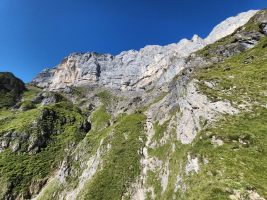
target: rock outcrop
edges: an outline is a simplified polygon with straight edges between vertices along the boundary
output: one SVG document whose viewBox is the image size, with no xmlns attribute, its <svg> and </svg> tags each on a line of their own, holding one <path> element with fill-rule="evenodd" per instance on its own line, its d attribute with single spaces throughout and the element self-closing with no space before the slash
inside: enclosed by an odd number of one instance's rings
<svg viewBox="0 0 267 200">
<path fill-rule="evenodd" d="M 229 18 L 216 27 L 206 39 L 203 39 L 196 35 L 195 34 L 191 40 L 183 39 L 180 42 L 164 46 L 151 45 L 143 48 L 138 51 L 134 50 L 126 51 L 114 56 L 109 54 L 87 53 L 78 53 L 72 54 L 64 59 L 59 65 L 51 69 L 46 69 L 37 76 L 31 83 L 35 85 L 50 90 L 55 90 L 71 86 L 91 85 L 96 84 L 112 88 L 124 90 L 137 90 L 148 89 L 156 86 L 160 86 L 170 80 L 182 70 L 188 56 L 192 53 L 203 48 L 208 44 L 212 43 L 232 33 L 238 28 L 246 23 L 257 11 L 252 10 L 238 15 L 238 16 Z"/>
</svg>

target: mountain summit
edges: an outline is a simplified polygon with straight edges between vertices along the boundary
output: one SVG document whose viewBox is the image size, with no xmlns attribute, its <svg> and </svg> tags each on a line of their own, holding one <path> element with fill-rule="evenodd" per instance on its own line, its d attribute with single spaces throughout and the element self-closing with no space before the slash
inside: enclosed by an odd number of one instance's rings
<svg viewBox="0 0 267 200">
<path fill-rule="evenodd" d="M 76 86 L 94 83 L 108 87 L 126 90 L 131 90 L 149 88 L 156 86 L 154 85 L 160 86 L 164 83 L 168 82 L 183 69 L 186 60 L 189 55 L 203 48 L 207 45 L 213 43 L 222 38 L 233 33 L 238 28 L 246 23 L 258 11 L 253 10 L 239 14 L 235 17 L 231 17 L 227 19 L 214 28 L 210 34 L 206 39 L 202 39 L 195 34 L 191 40 L 183 39 L 176 44 L 172 44 L 165 46 L 156 46 L 158 45 L 147 46 L 137 51 L 132 50 L 124 52 L 116 56 L 114 56 L 107 54 L 87 53 L 83 54 L 72 54 L 64 59 L 59 65 L 54 68 L 45 70 L 36 77 L 32 82 L 34 85 L 52 90 L 63 88 L 67 86 Z"/>
</svg>

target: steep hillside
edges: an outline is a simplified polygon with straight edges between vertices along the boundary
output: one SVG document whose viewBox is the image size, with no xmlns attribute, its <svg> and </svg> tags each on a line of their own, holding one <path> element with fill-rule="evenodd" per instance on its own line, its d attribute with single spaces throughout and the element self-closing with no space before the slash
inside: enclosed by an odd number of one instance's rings
<svg viewBox="0 0 267 200">
<path fill-rule="evenodd" d="M 126 51 L 116 56 L 93 53 L 78 53 L 68 56 L 55 68 L 43 70 L 29 85 L 13 83 L 16 78 L 12 76 L 12 81 L 8 81 L 0 75 L 0 83 L 9 83 L 8 90 L 4 90 L 6 94 L 20 87 L 12 104 L 0 106 L 0 199 L 34 199 L 38 200 L 63 199 L 70 200 L 77 199 L 104 200 L 131 199 L 135 200 L 152 199 L 203 199 L 262 200 L 267 199 L 267 81 L 267 10 L 250 11 L 228 19 L 216 27 L 205 40 L 195 36 L 190 40 L 185 39 L 176 44 L 164 46 L 148 46 L 138 51 Z"/>
</svg>

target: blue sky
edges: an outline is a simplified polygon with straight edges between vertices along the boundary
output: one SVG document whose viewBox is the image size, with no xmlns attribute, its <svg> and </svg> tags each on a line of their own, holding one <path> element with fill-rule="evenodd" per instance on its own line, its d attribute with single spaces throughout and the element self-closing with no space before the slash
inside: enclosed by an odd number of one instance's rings
<svg viewBox="0 0 267 200">
<path fill-rule="evenodd" d="M 73 52 L 85 52 L 94 51 L 102 53 L 108 53 L 117 54 L 124 50 L 135 49 L 139 49 L 148 44 L 155 44 L 164 45 L 169 43 L 178 42 L 182 37 L 191 38 L 195 32 L 202 37 L 206 37 L 213 27 L 226 18 L 251 9 L 259 9 L 267 7 L 267 0 L 0 0 L 0 71 L 10 71 L 28 83 L 38 72 L 47 67 L 52 67 L 58 64 L 64 57 Z"/>
</svg>

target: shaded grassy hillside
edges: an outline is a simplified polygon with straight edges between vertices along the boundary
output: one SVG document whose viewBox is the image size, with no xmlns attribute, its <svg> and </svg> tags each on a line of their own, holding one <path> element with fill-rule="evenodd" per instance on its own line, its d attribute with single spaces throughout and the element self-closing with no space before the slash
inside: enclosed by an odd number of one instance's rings
<svg viewBox="0 0 267 200">
<path fill-rule="evenodd" d="M 24 83 L 13 75 L 12 73 L 6 72 L 0 72 L 0 97 L 1 95 L 0 102 L 0 108 L 5 107 L 9 107 L 15 105 L 16 101 L 17 103 L 19 99 L 20 98 L 24 90 L 26 89 Z"/>
</svg>

